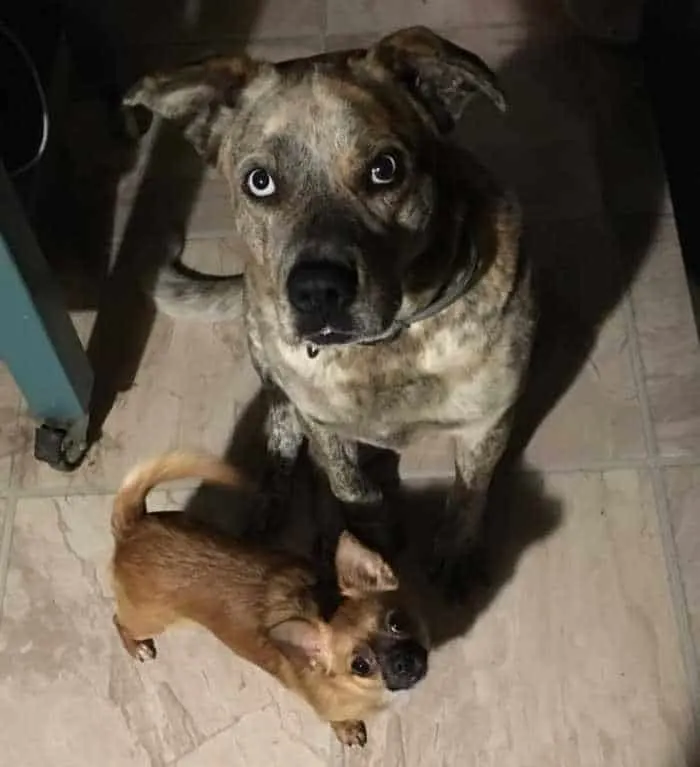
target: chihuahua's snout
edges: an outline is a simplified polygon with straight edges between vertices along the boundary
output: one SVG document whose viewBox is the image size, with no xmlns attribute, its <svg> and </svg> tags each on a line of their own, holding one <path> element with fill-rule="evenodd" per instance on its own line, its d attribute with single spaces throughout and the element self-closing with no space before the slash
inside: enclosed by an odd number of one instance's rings
<svg viewBox="0 0 700 767">
<path fill-rule="evenodd" d="M 325 324 L 331 317 L 347 309 L 355 299 L 357 292 L 357 272 L 351 266 L 326 260 L 307 260 L 299 263 L 291 270 L 287 283 L 287 290 L 290 302 L 296 311 L 307 317 L 318 319 L 318 324 Z"/>
<path fill-rule="evenodd" d="M 388 689 L 393 691 L 407 689 L 413 686 L 426 675 L 428 654 L 427 650 L 415 640 L 410 639 L 397 642 L 388 653 L 384 670 L 385 681 Z"/>
</svg>

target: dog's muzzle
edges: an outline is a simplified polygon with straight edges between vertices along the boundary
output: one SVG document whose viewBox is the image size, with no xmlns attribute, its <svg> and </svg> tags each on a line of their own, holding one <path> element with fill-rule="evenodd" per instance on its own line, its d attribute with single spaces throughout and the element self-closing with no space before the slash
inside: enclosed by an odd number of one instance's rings
<svg viewBox="0 0 700 767">
<path fill-rule="evenodd" d="M 295 265 L 290 272 L 287 281 L 287 292 L 290 303 L 297 315 L 297 324 L 302 335 L 318 345 L 340 342 L 352 333 L 349 310 L 357 295 L 358 285 L 357 270 L 352 266 L 327 260 L 303 260 Z"/>
<path fill-rule="evenodd" d="M 383 677 L 387 688 L 391 691 L 396 691 L 409 689 L 419 682 L 427 674 L 428 658 L 428 652 L 423 646 L 413 639 L 407 639 L 394 643 L 380 660 Z"/>
</svg>

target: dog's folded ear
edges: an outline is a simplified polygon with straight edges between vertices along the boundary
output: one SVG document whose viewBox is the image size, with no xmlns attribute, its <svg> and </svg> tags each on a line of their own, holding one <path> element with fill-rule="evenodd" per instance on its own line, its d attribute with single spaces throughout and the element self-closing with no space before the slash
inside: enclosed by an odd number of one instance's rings
<svg viewBox="0 0 700 767">
<path fill-rule="evenodd" d="M 393 591 L 398 588 L 398 579 L 390 567 L 379 554 L 362 545 L 353 535 L 346 531 L 340 535 L 335 557 L 335 561 L 339 591 L 348 598 L 357 598 L 375 592 Z"/>
<path fill-rule="evenodd" d="M 126 107 L 143 106 L 159 116 L 177 123 L 198 152 L 209 161 L 215 161 L 223 134 L 233 117 L 243 90 L 266 65 L 243 55 L 232 57 L 215 57 L 169 72 L 144 77 L 129 90 L 122 101 Z"/>
<path fill-rule="evenodd" d="M 329 631 L 325 625 L 317 621 L 313 622 L 302 618 L 290 618 L 272 627 L 268 633 L 270 640 L 291 660 L 296 660 L 311 666 L 322 665 L 327 671 L 331 664 L 331 652 Z"/>
<path fill-rule="evenodd" d="M 423 27 L 411 27 L 388 35 L 367 51 L 367 59 L 370 64 L 379 65 L 390 73 L 428 112 L 441 132 L 445 133 L 452 129 L 460 117 L 468 101 L 477 93 L 485 94 L 502 112 L 506 110 L 506 100 L 494 74 L 478 56 L 463 49 Z"/>
</svg>

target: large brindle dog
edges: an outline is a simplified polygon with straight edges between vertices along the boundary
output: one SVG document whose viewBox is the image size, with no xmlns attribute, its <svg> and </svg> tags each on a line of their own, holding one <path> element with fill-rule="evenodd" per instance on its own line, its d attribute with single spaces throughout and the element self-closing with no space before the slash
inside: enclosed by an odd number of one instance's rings
<svg viewBox="0 0 700 767">
<path fill-rule="evenodd" d="M 437 430 L 454 436 L 456 478 L 444 522 L 435 542 L 435 571 L 445 586 L 458 586 L 478 526 L 492 473 L 504 449 L 529 359 L 535 316 L 528 266 L 519 252 L 520 215 L 517 203 L 474 158 L 445 139 L 473 95 L 482 94 L 503 110 L 506 103 L 493 74 L 478 57 L 420 27 L 390 34 L 368 50 L 353 50 L 275 64 L 239 57 L 210 59 L 169 74 L 145 77 L 127 96 L 126 104 L 141 105 L 181 125 L 187 138 L 230 182 L 232 221 L 248 248 L 245 274 L 218 281 L 197 280 L 169 267 L 160 276 L 155 297 L 173 313 L 196 312 L 212 318 L 232 313 L 243 299 L 251 353 L 262 379 L 279 393 L 269 413 L 269 448 L 282 470 L 293 463 L 305 436 L 336 497 L 352 505 L 378 504 L 382 494 L 363 474 L 358 462 L 358 443 L 400 449 L 419 434 Z"/>
</svg>

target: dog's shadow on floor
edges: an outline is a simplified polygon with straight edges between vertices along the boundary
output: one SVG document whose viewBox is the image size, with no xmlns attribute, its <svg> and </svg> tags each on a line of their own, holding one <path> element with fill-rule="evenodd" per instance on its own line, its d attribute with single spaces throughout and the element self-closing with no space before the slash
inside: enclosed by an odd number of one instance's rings
<svg viewBox="0 0 700 767">
<path fill-rule="evenodd" d="M 402 528 L 406 545 L 395 565 L 403 586 L 417 599 L 420 611 L 426 620 L 435 646 L 465 634 L 516 574 L 520 562 L 530 547 L 545 539 L 556 530 L 561 520 L 561 506 L 557 497 L 547 491 L 538 472 L 514 470 L 498 472 L 494 479 L 484 520 L 479 543 L 473 552 L 473 574 L 465 583 L 465 599 L 458 603 L 448 602 L 427 576 L 423 563 L 430 561 L 435 526 L 444 510 L 447 487 L 403 488 L 391 508 Z"/>
<path fill-rule="evenodd" d="M 687 767 L 700 767 L 700 733 L 696 733 L 695 737 L 690 739 L 692 740 L 686 750 L 686 755 Z M 671 767 L 670 763 L 667 767 Z"/>
<path fill-rule="evenodd" d="M 510 106 L 505 118 L 483 99 L 475 101 L 456 130 L 458 143 L 470 149 L 505 183 L 515 187 L 524 210 L 523 247 L 533 265 L 541 313 L 529 378 L 518 412 L 510 452 L 517 456 L 528 444 L 536 430 L 592 357 L 601 329 L 620 304 L 648 254 L 662 210 L 664 173 L 646 93 L 640 51 L 634 46 L 607 47 L 574 35 L 548 38 L 533 35 L 497 69 Z"/>
</svg>

